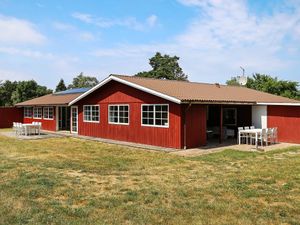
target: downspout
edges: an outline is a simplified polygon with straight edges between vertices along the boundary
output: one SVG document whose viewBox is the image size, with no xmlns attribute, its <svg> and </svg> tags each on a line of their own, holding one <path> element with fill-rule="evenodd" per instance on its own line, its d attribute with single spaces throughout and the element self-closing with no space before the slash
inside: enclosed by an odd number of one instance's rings
<svg viewBox="0 0 300 225">
<path fill-rule="evenodd" d="M 186 114 L 187 116 L 187 111 L 188 111 L 192 104 L 190 101 L 189 104 L 187 108 L 185 109 L 184 114 L 184 149 L 187 149 L 187 133 L 186 122 L 187 118 Z"/>
</svg>

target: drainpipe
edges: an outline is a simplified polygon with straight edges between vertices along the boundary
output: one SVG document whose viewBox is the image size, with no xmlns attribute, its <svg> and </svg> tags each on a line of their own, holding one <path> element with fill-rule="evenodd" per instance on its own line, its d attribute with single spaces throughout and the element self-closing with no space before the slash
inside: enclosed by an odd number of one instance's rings
<svg viewBox="0 0 300 225">
<path fill-rule="evenodd" d="M 191 106 L 192 105 L 191 101 L 186 109 L 185 108 L 184 115 L 184 149 L 187 149 L 187 139 L 186 135 L 187 136 L 186 121 L 187 120 L 186 116 L 187 112 Z"/>
</svg>

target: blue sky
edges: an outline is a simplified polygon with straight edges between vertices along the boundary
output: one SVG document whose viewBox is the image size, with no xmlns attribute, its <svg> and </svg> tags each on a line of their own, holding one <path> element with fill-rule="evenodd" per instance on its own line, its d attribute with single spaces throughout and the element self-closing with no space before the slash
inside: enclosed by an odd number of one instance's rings
<svg viewBox="0 0 300 225">
<path fill-rule="evenodd" d="M 140 71 L 149 70 L 148 60 L 157 50 L 165 54 L 176 55 L 180 57 L 180 64 L 189 77 L 190 81 L 211 82 L 224 82 L 231 77 L 241 73 L 240 66 L 244 67 L 248 76 L 256 72 L 269 74 L 277 76 L 281 79 L 300 81 L 300 1 L 294 0 L 275 0 L 271 1 L 251 0 L 145 0 L 103 0 L 99 1 L 93 0 L 88 1 L 80 0 L 53 0 L 49 1 L 35 0 L 20 1 L 14 0 L 0 0 L 0 79 L 20 80 L 33 79 L 54 89 L 60 78 L 64 78 L 67 83 L 71 82 L 72 78 L 81 72 L 87 75 L 95 76 L 100 80 L 112 73 L 123 74 L 134 74 Z"/>
</svg>

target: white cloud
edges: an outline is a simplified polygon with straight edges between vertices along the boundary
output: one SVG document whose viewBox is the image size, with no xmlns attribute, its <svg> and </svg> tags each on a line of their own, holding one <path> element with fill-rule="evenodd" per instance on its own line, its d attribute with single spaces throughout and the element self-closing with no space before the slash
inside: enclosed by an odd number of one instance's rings
<svg viewBox="0 0 300 225">
<path fill-rule="evenodd" d="M 250 11 L 246 0 L 235 0 L 231 1 L 221 0 L 181 0 L 180 2 L 187 6 L 198 8 L 199 14 L 190 24 L 187 29 L 168 43 L 149 44 L 141 45 L 118 45 L 113 48 L 107 48 L 95 50 L 92 54 L 101 58 L 110 57 L 116 60 L 126 57 L 126 62 L 120 64 L 116 67 L 124 69 L 124 73 L 128 73 L 126 65 L 135 65 L 137 72 L 142 70 L 147 65 L 148 59 L 157 51 L 167 54 L 176 55 L 180 56 L 180 63 L 184 70 L 189 76 L 191 80 L 211 82 L 224 82 L 231 77 L 240 73 L 239 66 L 244 66 L 248 75 L 255 72 L 258 72 L 276 75 L 280 74 L 284 76 L 283 72 L 300 66 L 295 58 L 299 53 L 300 40 L 297 32 L 300 32 L 300 14 L 296 10 L 285 13 L 282 8 L 274 9 L 272 13 L 259 15 Z M 294 7 L 294 5 L 286 5 L 289 7 Z M 135 70 L 131 67 L 130 71 Z"/>
<path fill-rule="evenodd" d="M 36 28 L 35 25 L 25 20 L 19 19 L 12 17 L 8 17 L 1 15 L 0 16 L 0 28 L 1 32 L 0 39 L 0 43 L 10 43 L 17 44 L 15 43 L 30 44 L 39 44 L 43 43 L 46 39 L 46 37 L 39 32 Z"/>
<path fill-rule="evenodd" d="M 101 28 L 109 28 L 115 26 L 126 27 L 134 30 L 138 30 L 142 31 L 155 26 L 157 22 L 158 19 L 156 15 L 152 15 L 147 18 L 145 22 L 141 22 L 139 21 L 134 17 L 129 17 L 122 19 L 113 19 L 98 17 L 96 17 L 92 15 L 83 13 L 76 12 L 72 14 L 72 17 L 81 21 L 85 23 L 90 24 L 97 26 Z"/>
<path fill-rule="evenodd" d="M 58 22 L 53 22 L 53 24 L 52 24 L 55 29 L 63 31 L 72 31 L 76 29 L 74 26 L 66 23 Z"/>
<path fill-rule="evenodd" d="M 153 27 L 157 24 L 158 18 L 157 16 L 153 14 L 154 15 L 149 16 L 147 19 L 147 24 L 151 27 Z"/>
<path fill-rule="evenodd" d="M 0 47 L 0 53 L 8 54 L 10 55 L 23 56 L 33 58 L 42 59 L 40 58 L 49 59 L 53 59 L 53 54 L 49 53 L 44 53 L 39 51 L 28 49 L 19 48 L 11 47 Z"/>
<path fill-rule="evenodd" d="M 82 32 L 80 33 L 79 34 L 79 38 L 84 41 L 90 41 L 95 40 L 95 37 L 92 33 L 88 32 Z"/>
</svg>

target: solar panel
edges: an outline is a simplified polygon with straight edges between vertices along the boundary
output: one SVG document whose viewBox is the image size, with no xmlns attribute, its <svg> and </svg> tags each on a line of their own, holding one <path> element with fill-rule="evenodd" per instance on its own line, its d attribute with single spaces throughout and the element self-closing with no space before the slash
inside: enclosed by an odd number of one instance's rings
<svg viewBox="0 0 300 225">
<path fill-rule="evenodd" d="M 79 93 L 83 93 L 89 90 L 91 88 L 75 88 L 74 89 L 70 89 L 63 91 L 53 93 L 56 95 L 74 94 Z"/>
</svg>

